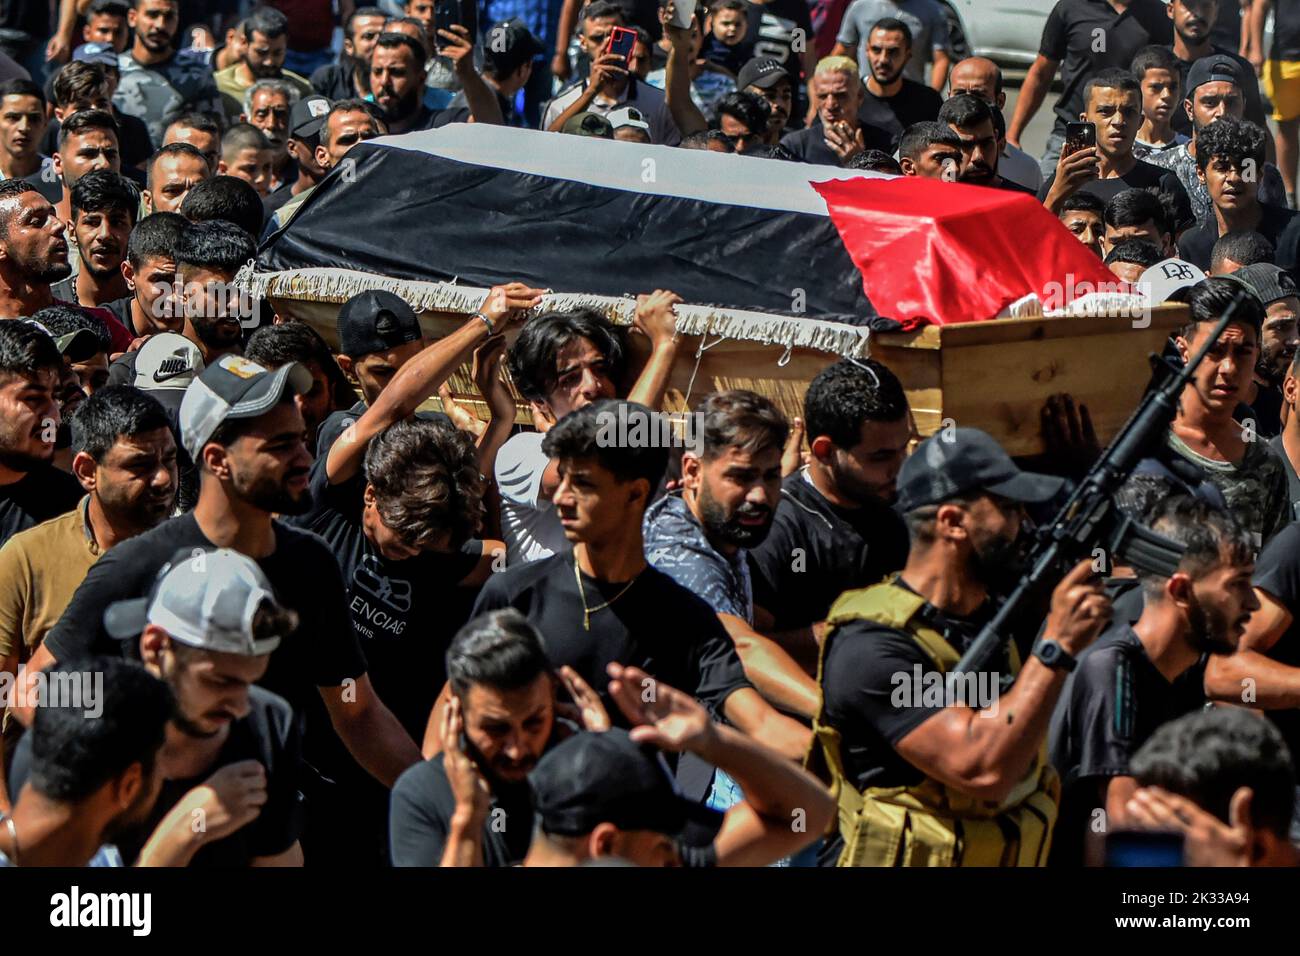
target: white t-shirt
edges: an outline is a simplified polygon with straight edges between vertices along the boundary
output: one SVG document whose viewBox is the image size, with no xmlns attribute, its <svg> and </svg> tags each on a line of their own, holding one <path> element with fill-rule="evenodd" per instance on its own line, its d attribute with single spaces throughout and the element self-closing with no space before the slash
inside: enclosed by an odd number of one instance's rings
<svg viewBox="0 0 1300 956">
<path fill-rule="evenodd" d="M 507 549 L 507 564 L 512 565 L 538 560 L 568 549 L 568 544 L 551 502 L 539 499 L 543 473 L 551 461 L 541 450 L 543 435 L 535 432 L 524 432 L 512 436 L 499 450 L 495 465 L 495 475 L 501 498 L 501 526 Z"/>
</svg>

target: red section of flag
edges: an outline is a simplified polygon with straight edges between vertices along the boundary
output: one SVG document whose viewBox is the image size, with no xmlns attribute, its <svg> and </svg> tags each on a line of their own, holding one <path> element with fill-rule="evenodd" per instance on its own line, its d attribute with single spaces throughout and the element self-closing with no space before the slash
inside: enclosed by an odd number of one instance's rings
<svg viewBox="0 0 1300 956">
<path fill-rule="evenodd" d="M 925 323 L 945 324 L 991 319 L 1006 305 L 1035 291 L 1050 308 L 1061 307 L 1074 297 L 1118 282 L 1117 278 L 1045 208 L 1028 194 L 914 177 L 864 178 L 811 183 L 827 203 L 832 220 L 863 279 L 865 291 L 880 314 L 898 319 L 909 329 Z"/>
</svg>

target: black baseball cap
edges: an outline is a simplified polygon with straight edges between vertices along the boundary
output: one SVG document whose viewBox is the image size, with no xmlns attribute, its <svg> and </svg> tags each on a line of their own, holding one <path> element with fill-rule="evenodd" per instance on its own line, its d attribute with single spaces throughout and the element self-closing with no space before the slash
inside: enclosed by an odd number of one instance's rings
<svg viewBox="0 0 1300 956">
<path fill-rule="evenodd" d="M 506 75 L 545 52 L 542 45 L 518 17 L 494 24 L 486 31 L 483 46 L 484 59 L 491 61 L 499 77 Z"/>
<path fill-rule="evenodd" d="M 338 314 L 337 324 L 341 353 L 355 359 L 374 353 L 389 350 L 420 339 L 422 334 L 418 319 L 409 304 L 393 293 L 381 290 L 371 290 L 357 294 L 344 303 Z"/>
<path fill-rule="evenodd" d="M 332 104 L 331 100 L 321 95 L 313 94 L 301 98 L 291 107 L 288 132 L 290 136 L 313 145 L 317 142 L 319 133 L 325 122 Z"/>
<path fill-rule="evenodd" d="M 898 494 L 896 507 L 899 512 L 906 513 L 926 506 L 939 504 L 972 491 L 984 491 L 1016 502 L 1037 503 L 1051 500 L 1064 486 L 1063 478 L 1020 470 L 996 441 L 981 429 L 957 428 L 939 432 L 922 442 L 901 467 L 897 482 Z"/>
<path fill-rule="evenodd" d="M 615 728 L 603 733 L 577 733 L 546 753 L 529 775 L 533 807 L 543 831 L 564 837 L 588 834 L 600 823 L 611 823 L 623 830 L 647 830 L 664 834 L 694 846 L 710 846 L 720 827 L 724 815 L 684 796 L 674 786 L 672 774 L 658 749 L 635 743 L 626 730 Z"/>
<path fill-rule="evenodd" d="M 762 89 L 770 89 L 782 80 L 789 79 L 789 75 L 781 64 L 774 59 L 769 58 L 755 57 L 744 64 L 737 77 L 736 84 L 736 89 L 743 92 L 750 86 L 756 86 Z"/>
<path fill-rule="evenodd" d="M 85 361 L 104 350 L 101 340 L 91 329 L 81 328 L 56 338 L 55 343 L 60 354 L 70 361 L 74 362 Z"/>
<path fill-rule="evenodd" d="M 1260 300 L 1265 307 L 1280 300 L 1291 297 L 1300 297 L 1300 290 L 1290 272 L 1272 263 L 1260 261 L 1243 267 L 1227 276 L 1245 284 Z"/>
<path fill-rule="evenodd" d="M 1230 57 L 1223 55 L 1212 55 L 1193 61 L 1188 74 L 1187 88 L 1183 96 L 1190 98 L 1194 90 L 1201 85 L 1212 82 L 1230 82 L 1242 88 L 1242 73 L 1240 65 Z"/>
</svg>

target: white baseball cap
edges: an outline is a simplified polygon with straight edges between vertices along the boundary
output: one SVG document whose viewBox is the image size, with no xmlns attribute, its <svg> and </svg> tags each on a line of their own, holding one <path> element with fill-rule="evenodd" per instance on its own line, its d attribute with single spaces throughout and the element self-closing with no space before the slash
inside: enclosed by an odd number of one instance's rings
<svg viewBox="0 0 1300 956">
<path fill-rule="evenodd" d="M 1140 294 L 1144 295 L 1149 303 L 1158 304 L 1166 301 L 1178 290 L 1198 283 L 1206 278 L 1206 274 L 1198 267 L 1191 263 L 1175 257 L 1169 257 L 1144 270 L 1134 287 Z"/>
<path fill-rule="evenodd" d="M 283 610 L 261 568 L 250 557 L 230 549 L 181 551 L 160 572 L 149 597 L 113 602 L 104 613 L 104 629 L 118 640 L 136 640 L 150 623 L 165 630 L 173 640 L 197 649 L 249 656 L 269 655 L 280 643 L 279 635 L 256 640 L 253 626 L 255 617 L 265 604 L 275 611 Z"/>
<path fill-rule="evenodd" d="M 640 110 L 630 106 L 625 106 L 607 113 L 606 118 L 614 130 L 625 127 L 633 127 L 649 131 L 650 127 Z"/>
<path fill-rule="evenodd" d="M 185 391 L 205 368 L 201 352 L 197 346 L 184 336 L 173 332 L 163 332 L 151 336 L 136 353 L 134 387 L 148 391 L 164 390 Z"/>
</svg>

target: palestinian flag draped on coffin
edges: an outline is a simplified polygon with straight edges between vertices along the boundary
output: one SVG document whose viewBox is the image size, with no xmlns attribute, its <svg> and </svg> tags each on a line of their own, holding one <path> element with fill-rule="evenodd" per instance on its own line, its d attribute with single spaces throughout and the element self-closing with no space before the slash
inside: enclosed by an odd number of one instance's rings
<svg viewBox="0 0 1300 956">
<path fill-rule="evenodd" d="M 863 291 L 862 280 L 811 182 L 875 174 L 794 163 L 474 124 L 453 124 L 440 129 L 358 143 L 283 229 L 265 241 L 255 268 L 256 275 L 322 269 L 420 282 L 449 282 L 481 288 L 512 280 L 565 293 L 619 297 L 664 288 L 677 292 L 688 303 L 858 324 L 875 314 Z"/>
</svg>

